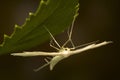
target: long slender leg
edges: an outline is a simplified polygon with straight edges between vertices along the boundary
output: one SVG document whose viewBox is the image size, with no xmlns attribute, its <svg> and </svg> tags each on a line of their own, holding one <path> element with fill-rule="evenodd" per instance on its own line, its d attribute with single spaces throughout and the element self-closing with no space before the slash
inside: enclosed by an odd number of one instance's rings
<svg viewBox="0 0 120 80">
<path fill-rule="evenodd" d="M 61 47 L 57 41 L 47 28 L 45 26 L 45 28 L 48 32 L 52 38 L 59 48 L 61 48 Z"/>
<path fill-rule="evenodd" d="M 72 38 L 70 41 L 72 45 L 72 49 L 75 49 L 75 46 L 72 40 Z"/>
<path fill-rule="evenodd" d="M 50 64 L 50 62 L 47 62 L 47 63 L 40 67 L 36 69 L 33 70 L 36 72 L 40 70 Z"/>
<path fill-rule="evenodd" d="M 66 46 L 69 41 L 71 43 L 73 48 L 75 48 L 75 46 L 71 38 L 72 37 L 73 29 L 75 20 L 75 16 L 74 19 L 73 19 L 71 27 L 69 28 L 67 33 L 68 35 L 68 40 L 64 43 L 62 47 Z"/>
<path fill-rule="evenodd" d="M 75 46 L 72 40 L 73 27 L 74 27 L 75 17 L 74 18 L 72 22 L 71 28 L 68 36 L 69 36 L 69 39 L 72 45 L 72 46 L 74 50 Z"/>
<path fill-rule="evenodd" d="M 52 39 L 49 44 L 50 44 L 51 47 L 59 51 L 60 49 L 56 47 L 52 44 Z"/>
<path fill-rule="evenodd" d="M 42 69 L 43 68 L 50 64 L 50 61 L 49 60 L 51 60 L 50 57 L 48 57 L 44 59 L 45 60 L 46 64 L 43 65 L 43 66 L 39 67 L 37 69 L 34 69 L 35 72 L 36 72 Z M 48 60 L 49 59 L 49 60 Z"/>
<path fill-rule="evenodd" d="M 46 63 L 49 63 L 48 59 L 46 58 L 44 59 Z"/>
</svg>

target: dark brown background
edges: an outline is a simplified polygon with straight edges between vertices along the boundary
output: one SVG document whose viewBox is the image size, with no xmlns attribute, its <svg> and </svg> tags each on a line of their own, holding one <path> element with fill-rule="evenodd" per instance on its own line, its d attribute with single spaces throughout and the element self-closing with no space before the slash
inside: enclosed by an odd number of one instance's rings
<svg viewBox="0 0 120 80">
<path fill-rule="evenodd" d="M 119 30 L 120 25 L 119 22 L 119 13 L 120 9 L 118 0 L 80 0 L 80 14 L 77 19 L 75 23 L 73 36 L 73 40 L 76 46 L 77 45 L 78 45 L 97 40 L 103 41 L 106 40 L 110 40 L 114 42 L 114 43 L 109 45 L 85 52 L 81 54 L 75 55 L 62 61 L 56 66 L 55 67 L 53 71 L 49 71 L 49 68 L 47 67 L 43 69 L 38 72 L 35 72 L 32 70 L 44 64 L 44 57 L 31 57 L 29 58 L 15 57 L 8 55 L 1 55 L 0 58 L 0 80 L 119 80 L 120 78 L 120 53 L 119 48 L 120 50 L 119 43 L 119 39 L 120 35 Z M 39 0 L 1 0 L 0 3 L 0 42 L 2 42 L 4 33 L 10 35 L 13 31 L 14 24 L 18 24 L 21 25 L 24 23 L 25 19 L 28 15 L 29 11 L 33 12 L 36 10 L 39 3 Z M 49 47 L 49 42 L 46 42 L 46 43 L 39 46 L 31 49 L 32 50 L 48 51 L 52 51 L 53 49 Z M 64 32 L 63 34 L 57 36 L 57 40 L 61 41 L 62 44 L 63 42 L 66 37 L 65 35 L 63 36 Z"/>
</svg>

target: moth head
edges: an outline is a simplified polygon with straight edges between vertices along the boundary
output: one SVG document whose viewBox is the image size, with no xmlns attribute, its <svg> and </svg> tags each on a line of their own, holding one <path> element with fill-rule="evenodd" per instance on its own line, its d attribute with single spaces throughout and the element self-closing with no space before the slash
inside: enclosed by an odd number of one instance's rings
<svg viewBox="0 0 120 80">
<path fill-rule="evenodd" d="M 67 48 L 61 48 L 59 52 L 71 51 L 70 50 L 72 49 L 65 47 Z"/>
</svg>

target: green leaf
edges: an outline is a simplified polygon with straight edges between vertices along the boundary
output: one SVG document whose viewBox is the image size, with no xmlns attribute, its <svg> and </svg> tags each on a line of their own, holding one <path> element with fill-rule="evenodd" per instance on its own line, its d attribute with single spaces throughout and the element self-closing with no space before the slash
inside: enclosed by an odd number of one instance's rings
<svg viewBox="0 0 120 80">
<path fill-rule="evenodd" d="M 64 31 L 64 29 L 65 29 L 71 25 L 73 19 L 77 17 L 75 16 L 78 15 L 78 0 L 67 0 L 69 1 L 63 0 L 41 0 L 40 4 L 36 12 L 34 13 L 29 13 L 29 17 L 26 19 L 25 23 L 21 26 L 15 25 L 14 31 L 11 36 L 4 35 L 4 40 L 2 44 L 0 46 L 0 54 L 3 54 L 8 53 L 21 51 L 26 50 L 41 44 L 42 43 L 49 39 L 50 37 L 49 33 L 48 33 L 44 27 L 44 26 L 48 28 L 53 35 L 59 34 L 60 33 Z"/>
</svg>

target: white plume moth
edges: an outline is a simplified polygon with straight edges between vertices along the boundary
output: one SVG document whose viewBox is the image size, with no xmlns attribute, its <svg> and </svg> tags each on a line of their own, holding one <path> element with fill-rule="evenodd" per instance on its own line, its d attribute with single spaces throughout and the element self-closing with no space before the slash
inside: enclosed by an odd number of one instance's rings
<svg viewBox="0 0 120 80">
<path fill-rule="evenodd" d="M 57 41 L 47 28 L 46 29 L 52 38 L 54 42 L 55 42 L 58 47 L 56 47 L 50 43 L 50 46 L 56 49 L 57 50 L 59 51 L 57 52 L 45 52 L 39 51 L 29 52 L 17 53 L 13 53 L 10 55 L 17 56 L 29 57 L 32 56 L 52 56 L 53 58 L 48 61 L 47 58 L 45 60 L 47 63 L 37 69 L 34 70 L 37 71 L 38 71 L 48 65 L 50 65 L 50 70 L 53 70 L 54 66 L 60 61 L 66 58 L 67 58 L 72 55 L 80 53 L 85 51 L 99 47 L 110 43 L 113 41 L 106 41 L 99 43 L 95 43 L 98 41 L 96 41 L 89 43 L 85 44 L 75 47 L 75 45 L 74 45 L 72 40 L 71 38 L 73 30 L 73 26 L 74 24 L 75 18 L 74 18 L 70 29 L 68 29 L 68 39 L 61 47 Z M 72 46 L 72 48 L 64 47 L 70 42 Z"/>
</svg>

